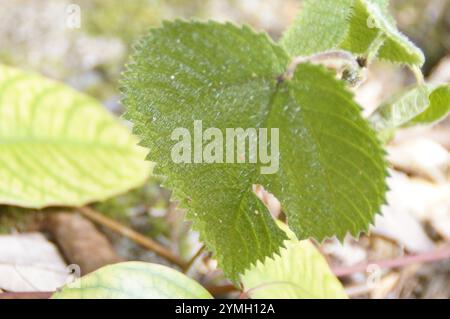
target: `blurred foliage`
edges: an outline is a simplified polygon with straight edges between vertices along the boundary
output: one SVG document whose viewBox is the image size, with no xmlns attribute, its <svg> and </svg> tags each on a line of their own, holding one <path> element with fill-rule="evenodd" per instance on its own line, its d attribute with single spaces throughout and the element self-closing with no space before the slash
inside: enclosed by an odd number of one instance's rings
<svg viewBox="0 0 450 319">
<path fill-rule="evenodd" d="M 165 10 L 167 14 L 168 10 L 174 16 L 178 16 L 187 18 L 191 18 L 195 17 L 200 18 L 209 18 L 205 16 L 207 13 L 206 7 L 211 3 L 211 0 L 161 0 L 162 3 L 164 3 L 166 9 Z M 226 0 L 223 2 L 235 2 L 240 0 Z"/>
<path fill-rule="evenodd" d="M 78 0 L 84 14 L 84 30 L 93 35 L 116 37 L 120 38 L 129 48 L 140 35 L 144 33 L 153 26 L 159 25 L 165 19 L 169 19 L 169 16 L 175 16 L 184 18 L 199 17 L 204 16 L 205 8 L 210 0 L 135 0 L 126 2 L 119 0 Z M 230 3 L 230 0 L 225 1 Z"/>
<path fill-rule="evenodd" d="M 96 210 L 126 225 L 131 226 L 152 237 L 164 236 L 169 238 L 170 232 L 165 216 L 169 205 L 169 192 L 163 189 L 154 180 L 149 182 L 142 187 L 131 191 L 123 195 L 102 202 L 94 206 Z"/>
<path fill-rule="evenodd" d="M 120 59 L 111 63 L 105 63 L 100 65 L 95 68 L 95 72 L 100 76 L 100 80 L 87 87 L 85 91 L 103 101 L 107 100 L 113 96 L 117 95 L 118 80 L 121 72 L 134 43 L 140 35 L 150 28 L 159 24 L 161 16 L 161 3 L 157 0 L 137 0 L 124 2 L 119 0 L 101 1 L 103 0 L 80 0 L 78 2 L 82 11 L 82 30 L 89 35 L 96 37 L 107 37 L 118 39 L 124 44 L 125 50 Z M 118 97 L 114 102 L 116 104 L 113 108 L 120 113 L 121 110 L 117 108 Z"/>
<path fill-rule="evenodd" d="M 161 13 L 161 6 L 160 1 L 154 0 L 135 0 L 131 1 L 111 0 L 107 1 L 101 0 L 81 0 L 79 3 L 82 9 L 83 14 L 83 27 L 86 32 L 96 36 L 100 35 L 120 38 L 127 46 L 131 46 L 138 35 L 144 32 L 151 27 L 160 23 Z"/>
<path fill-rule="evenodd" d="M 427 57 L 425 67 L 425 73 L 429 73 L 431 70 L 442 58 L 450 53 L 450 0 L 392 0 L 392 8 L 399 26 L 418 46 L 422 48 Z"/>
<path fill-rule="evenodd" d="M 0 206 L 0 235 L 3 234 L 11 233 L 12 230 L 23 230 L 27 228 L 32 221 L 33 217 L 29 210 L 23 208 L 6 206 Z"/>
</svg>

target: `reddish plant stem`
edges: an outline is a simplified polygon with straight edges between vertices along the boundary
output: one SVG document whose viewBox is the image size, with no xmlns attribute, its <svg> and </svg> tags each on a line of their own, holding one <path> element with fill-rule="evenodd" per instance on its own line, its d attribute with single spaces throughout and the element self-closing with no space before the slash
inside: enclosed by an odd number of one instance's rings
<svg viewBox="0 0 450 319">
<path fill-rule="evenodd" d="M 333 267 L 333 271 L 336 276 L 341 277 L 367 271 L 367 267 L 372 264 L 378 265 L 381 268 L 395 268 L 408 266 L 414 264 L 426 263 L 438 261 L 450 258 L 450 246 L 444 248 L 436 250 L 415 255 L 409 255 L 396 258 L 392 259 L 370 262 L 362 263 L 355 265 L 347 267 Z"/>
<path fill-rule="evenodd" d="M 7 292 L 9 293 L 0 293 L 0 299 L 49 299 L 53 293 L 54 292 L 21 292 L 13 293 Z"/>
</svg>

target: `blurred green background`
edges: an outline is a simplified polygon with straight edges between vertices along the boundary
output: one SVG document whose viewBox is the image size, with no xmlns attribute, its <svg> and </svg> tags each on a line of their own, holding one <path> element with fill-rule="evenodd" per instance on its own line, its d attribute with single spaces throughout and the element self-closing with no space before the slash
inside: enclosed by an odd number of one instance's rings
<svg viewBox="0 0 450 319">
<path fill-rule="evenodd" d="M 118 78 L 135 40 L 149 28 L 160 24 L 162 20 L 170 20 L 175 18 L 227 20 L 251 25 L 256 29 L 268 31 L 274 38 L 278 38 L 285 27 L 290 23 L 301 4 L 301 0 L 134 0 L 127 1 L 111 0 L 79 0 L 75 1 L 61 0 L 3 0 L 0 13 L 0 62 L 38 71 L 48 76 L 61 80 L 102 100 L 113 111 L 120 112 L 118 102 Z M 426 73 L 450 51 L 450 0 L 392 0 L 391 6 L 401 29 L 424 50 L 427 56 Z M 66 11 L 69 4 L 78 4 L 81 10 L 81 28 L 71 29 L 66 27 L 66 19 L 70 16 Z"/>
</svg>

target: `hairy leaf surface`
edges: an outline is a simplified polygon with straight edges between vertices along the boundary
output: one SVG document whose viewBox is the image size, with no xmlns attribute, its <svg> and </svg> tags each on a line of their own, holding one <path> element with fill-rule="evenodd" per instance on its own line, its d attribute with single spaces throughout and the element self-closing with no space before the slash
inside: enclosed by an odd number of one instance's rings
<svg viewBox="0 0 450 319">
<path fill-rule="evenodd" d="M 384 43 L 380 48 L 378 54 L 378 58 L 396 63 L 423 66 L 425 59 L 423 52 L 416 46 L 404 35 L 399 31 L 393 18 L 385 7 L 381 4 L 379 0 L 365 0 L 364 2 L 370 14 L 370 19 L 367 27 L 379 29 L 385 39 Z"/>
<path fill-rule="evenodd" d="M 386 134 L 395 129 L 404 126 L 423 124 L 429 124 L 444 118 L 450 110 L 450 85 L 431 85 L 425 84 L 413 88 L 383 104 L 371 115 L 370 120 L 377 131 L 381 134 Z"/>
<path fill-rule="evenodd" d="M 443 119 L 447 116 L 450 111 L 450 85 L 428 85 L 429 101 L 428 107 L 421 113 L 411 120 L 410 125 L 417 124 L 431 124 L 435 122 Z"/>
<path fill-rule="evenodd" d="M 396 63 L 421 66 L 424 62 L 424 56 L 421 50 L 414 45 L 409 39 L 398 30 L 395 22 L 388 10 L 388 1 L 380 0 L 339 0 L 335 1 L 319 0 L 306 0 L 304 5 L 300 12 L 298 17 L 291 27 L 284 34 L 281 43 L 292 56 L 305 56 L 335 49 L 343 49 L 364 57 L 376 57 Z"/>
<path fill-rule="evenodd" d="M 275 44 L 265 34 L 257 34 L 248 28 L 214 23 L 190 23 L 178 21 L 153 30 L 139 45 L 124 78 L 124 103 L 128 108 L 126 117 L 135 123 L 134 131 L 142 138 L 142 145 L 150 149 L 149 159 L 157 163 L 156 172 L 167 177 L 165 185 L 173 190 L 174 196 L 188 211 L 188 215 L 210 249 L 214 251 L 226 274 L 236 282 L 239 274 L 255 262 L 273 254 L 282 245 L 285 235 L 275 224 L 267 209 L 254 195 L 251 185 L 260 184 L 280 200 L 290 226 L 301 239 L 313 237 L 319 240 L 335 235 L 342 239 L 348 231 L 355 235 L 366 229 L 383 201 L 385 168 L 382 152 L 376 136 L 360 113 L 360 109 L 343 84 L 322 67 L 308 64 L 299 65 L 292 79 L 283 81 L 281 77 L 290 61 L 283 49 Z M 204 129 L 212 127 L 220 130 L 226 137 L 226 128 L 279 128 L 279 170 L 274 174 L 261 174 L 262 162 L 250 163 L 246 154 L 247 163 L 195 163 L 175 164 L 171 157 L 171 149 L 178 141 L 171 140 L 171 133 L 178 128 L 187 128 L 193 137 L 193 120 L 202 120 Z"/>
<path fill-rule="evenodd" d="M 68 285 L 51 297 L 54 299 L 211 299 L 212 297 L 209 292 L 196 282 L 183 274 L 166 266 L 141 262 L 126 262 L 104 267 L 79 279 Z"/>
<path fill-rule="evenodd" d="M 336 0 L 332 1 L 326 0 L 305 0 L 298 16 L 294 22 L 285 32 L 281 40 L 281 45 L 285 48 L 287 52 L 293 56 L 306 56 L 336 48 L 345 40 L 349 27 L 348 21 L 352 14 L 352 7 L 354 0 Z"/>
<path fill-rule="evenodd" d="M 145 154 L 127 128 L 123 126 L 96 101 L 63 85 L 34 74 L 30 74 L 5 66 L 0 66 L 0 204 L 7 204 L 33 208 L 41 208 L 47 206 L 77 206 L 104 199 L 126 191 L 143 183 L 149 173 L 149 164 L 144 161 Z"/>
</svg>

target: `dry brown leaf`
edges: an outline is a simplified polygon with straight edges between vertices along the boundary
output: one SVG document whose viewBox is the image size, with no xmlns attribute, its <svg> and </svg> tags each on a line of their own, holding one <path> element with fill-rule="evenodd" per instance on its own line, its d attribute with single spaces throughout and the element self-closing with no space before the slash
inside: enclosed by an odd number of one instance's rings
<svg viewBox="0 0 450 319">
<path fill-rule="evenodd" d="M 48 214 L 46 221 L 46 225 L 45 229 L 52 235 L 52 239 L 57 243 L 63 254 L 68 262 L 79 266 L 82 275 L 89 273 L 107 265 L 116 263 L 123 261 L 116 253 L 105 235 L 98 230 L 93 223 L 80 215 L 66 212 L 56 213 Z"/>
</svg>

